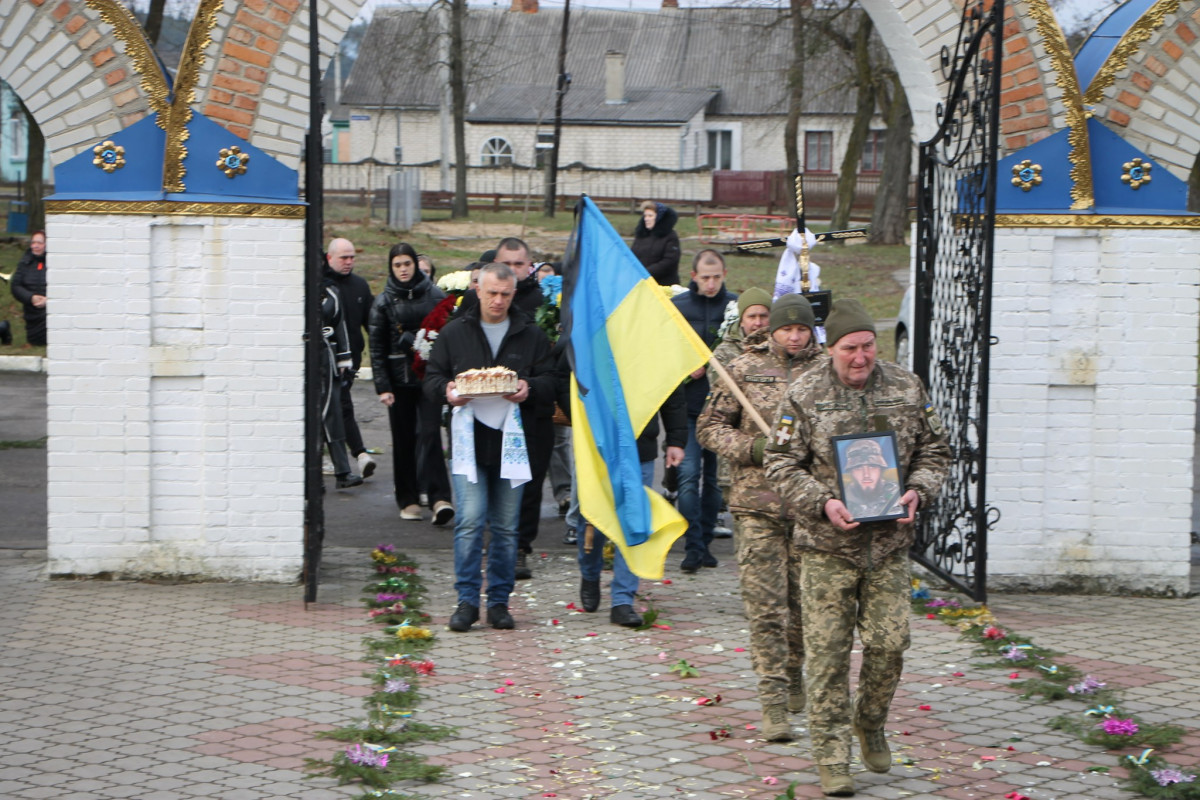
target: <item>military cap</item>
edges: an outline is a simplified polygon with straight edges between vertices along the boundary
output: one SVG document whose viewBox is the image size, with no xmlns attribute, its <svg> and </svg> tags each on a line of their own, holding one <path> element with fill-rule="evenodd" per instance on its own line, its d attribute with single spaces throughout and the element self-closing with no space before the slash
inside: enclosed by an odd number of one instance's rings
<svg viewBox="0 0 1200 800">
<path fill-rule="evenodd" d="M 795 324 L 805 325 L 811 329 L 815 327 L 815 316 L 810 302 L 803 295 L 792 293 L 780 297 L 772 308 L 769 320 L 770 331 L 774 333 L 777 329 L 786 325 Z"/>
</svg>

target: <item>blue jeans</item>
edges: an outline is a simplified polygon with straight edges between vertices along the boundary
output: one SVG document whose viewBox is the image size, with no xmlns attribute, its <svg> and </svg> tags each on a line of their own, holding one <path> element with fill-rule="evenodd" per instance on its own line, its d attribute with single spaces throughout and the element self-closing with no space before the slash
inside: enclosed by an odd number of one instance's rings
<svg viewBox="0 0 1200 800">
<path fill-rule="evenodd" d="M 578 536 L 577 556 L 581 577 L 586 580 L 600 580 L 603 564 L 603 551 L 607 538 L 598 531 L 595 531 L 591 553 L 585 551 L 585 521 L 580 513 L 578 497 L 576 489 L 576 481 L 572 480 L 570 506 L 566 518 L 567 526 L 575 528 Z M 639 578 L 630 571 L 619 548 L 614 548 L 613 578 L 610 586 L 611 606 L 632 605 L 639 585 Z M 640 462 L 644 486 L 651 486 L 654 473 L 654 461 Z"/>
<path fill-rule="evenodd" d="M 477 608 L 480 604 L 483 533 L 485 525 L 491 532 L 487 570 L 487 606 L 506 605 L 514 585 L 518 535 L 517 526 L 523 486 L 512 488 L 509 479 L 500 477 L 500 466 L 478 467 L 477 483 L 471 484 L 464 475 L 452 475 L 457 505 L 454 538 L 455 586 L 459 603 L 465 602 Z"/>
<path fill-rule="evenodd" d="M 709 554 L 709 549 L 722 501 L 721 492 L 717 482 L 717 454 L 700 447 L 695 432 L 697 417 L 688 416 L 688 435 L 684 459 L 678 470 L 678 490 L 677 507 L 688 523 L 685 539 L 685 559 L 699 559 Z"/>
</svg>

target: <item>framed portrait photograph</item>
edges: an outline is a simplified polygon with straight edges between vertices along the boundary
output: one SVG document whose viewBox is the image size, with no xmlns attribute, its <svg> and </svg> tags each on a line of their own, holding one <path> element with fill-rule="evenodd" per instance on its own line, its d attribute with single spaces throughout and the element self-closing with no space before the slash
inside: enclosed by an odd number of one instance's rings
<svg viewBox="0 0 1200 800">
<path fill-rule="evenodd" d="M 898 462 L 895 433 L 891 431 L 885 431 L 832 437 L 837 466 L 840 498 L 856 522 L 868 522 L 900 519 L 908 516 L 908 509 L 899 502 L 904 492 L 904 482 Z"/>
</svg>

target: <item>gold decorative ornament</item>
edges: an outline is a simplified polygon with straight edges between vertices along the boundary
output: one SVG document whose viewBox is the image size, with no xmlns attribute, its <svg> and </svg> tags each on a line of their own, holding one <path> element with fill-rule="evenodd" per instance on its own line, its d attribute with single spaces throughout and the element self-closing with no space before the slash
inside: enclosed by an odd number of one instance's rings
<svg viewBox="0 0 1200 800">
<path fill-rule="evenodd" d="M 1013 176 L 1011 180 L 1012 185 L 1017 186 L 1025 192 L 1029 192 L 1032 187 L 1040 185 L 1043 180 L 1041 176 L 1042 168 L 1041 164 L 1033 164 L 1028 158 L 1017 164 L 1013 165 L 1012 170 Z"/>
<path fill-rule="evenodd" d="M 1176 229 L 1200 231 L 1200 215 L 1117 215 L 1095 214 L 997 214 L 995 218 L 995 227 L 1003 228 L 1133 228 L 1167 230 Z"/>
<path fill-rule="evenodd" d="M 117 0 L 85 0 L 88 6 L 99 13 L 100 17 L 113 28 L 114 34 L 124 45 L 133 63 L 133 68 L 141 77 L 141 88 L 146 95 L 151 109 L 156 113 L 156 124 L 166 132 L 163 178 L 163 191 L 176 193 L 185 191 L 184 177 L 186 170 L 183 163 L 188 153 L 184 143 L 189 137 L 187 126 L 192 117 L 191 103 L 195 101 L 194 91 L 204 59 L 204 51 L 210 43 L 210 34 L 225 0 L 201 0 L 188 33 L 181 56 L 172 94 L 143 29 L 129 10 Z"/>
<path fill-rule="evenodd" d="M 66 200 L 47 200 L 45 204 L 47 214 L 103 214 L 128 215 L 240 217 L 271 218 L 303 220 L 306 214 L 306 204 L 292 204 L 177 202 L 164 200 L 142 201 Z"/>
<path fill-rule="evenodd" d="M 245 174 L 247 170 L 247 165 L 250 159 L 249 154 L 241 152 L 239 145 L 226 148 L 222 148 L 219 152 L 219 158 L 216 163 L 217 168 L 223 172 L 230 180 L 237 175 Z"/>
<path fill-rule="evenodd" d="M 1144 161 L 1140 158 L 1135 158 L 1130 161 L 1123 164 L 1123 172 L 1121 180 L 1135 190 L 1139 189 L 1141 185 L 1151 182 L 1152 179 L 1150 173 L 1152 168 L 1152 164 Z"/>
<path fill-rule="evenodd" d="M 1067 125 L 1070 148 L 1068 158 L 1072 166 L 1070 173 L 1073 184 L 1071 191 L 1072 210 L 1085 210 L 1094 207 L 1095 203 L 1087 120 L 1090 115 L 1085 108 L 1071 52 L 1062 30 L 1047 0 L 1028 0 L 1029 13 L 1035 20 L 1055 74 L 1055 85 L 1061 89 Z"/>
<path fill-rule="evenodd" d="M 122 167 L 127 163 L 124 157 L 125 151 L 124 147 L 117 145 L 111 140 L 107 140 L 93 148 L 94 157 L 91 163 L 109 174 Z"/>
<path fill-rule="evenodd" d="M 1126 69 L 1129 60 L 1164 22 L 1166 15 L 1177 11 L 1180 4 L 1179 0 L 1158 0 L 1136 21 L 1128 28 L 1094 76 L 1083 97 L 1084 104 L 1095 105 L 1101 101 L 1105 90 L 1114 84 L 1116 75 Z"/>
</svg>

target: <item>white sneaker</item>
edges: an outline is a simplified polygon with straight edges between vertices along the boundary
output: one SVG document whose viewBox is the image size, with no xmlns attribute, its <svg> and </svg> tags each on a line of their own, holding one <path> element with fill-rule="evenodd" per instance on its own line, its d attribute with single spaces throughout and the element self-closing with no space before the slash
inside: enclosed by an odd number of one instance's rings
<svg viewBox="0 0 1200 800">
<path fill-rule="evenodd" d="M 376 463 L 370 454 L 364 451 L 357 456 L 357 462 L 361 476 L 365 479 L 371 477 L 376 469 Z"/>
<path fill-rule="evenodd" d="M 322 462 L 322 474 L 326 476 L 332 476 L 336 474 L 335 469 L 330 458 L 325 455 Z"/>
</svg>

